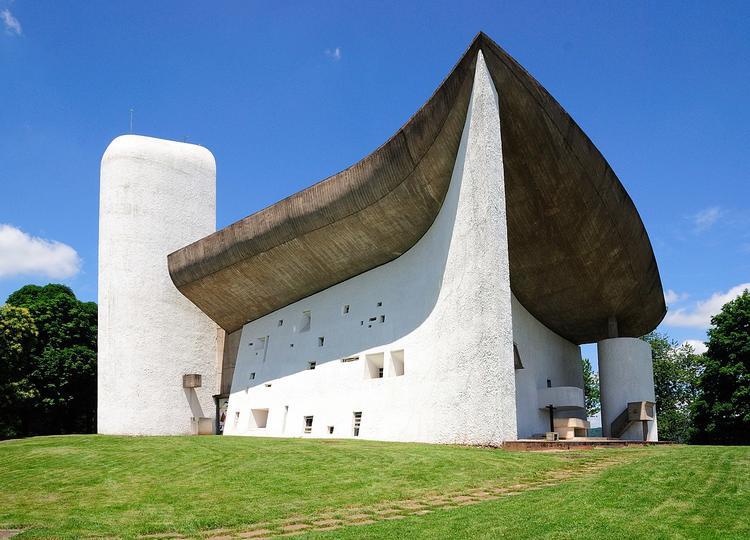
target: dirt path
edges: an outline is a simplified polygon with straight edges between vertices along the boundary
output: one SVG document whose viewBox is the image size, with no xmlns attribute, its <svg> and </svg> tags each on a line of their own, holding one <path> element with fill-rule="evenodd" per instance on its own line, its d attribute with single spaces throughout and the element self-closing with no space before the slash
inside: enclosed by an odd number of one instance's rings
<svg viewBox="0 0 750 540">
<path fill-rule="evenodd" d="M 218 529 L 203 531 L 200 537 L 209 540 L 262 539 L 295 536 L 311 532 L 330 531 L 346 527 L 371 524 L 379 521 L 403 519 L 410 516 L 427 514 L 437 510 L 445 510 L 515 495 L 525 492 L 555 486 L 567 481 L 596 474 L 607 467 L 628 462 L 628 458 L 621 455 L 616 459 L 598 459 L 568 468 L 552 471 L 541 479 L 531 480 L 510 486 L 485 486 L 481 488 L 467 489 L 439 495 L 427 495 L 417 498 L 382 503 L 360 507 L 351 506 L 334 511 L 320 513 L 316 515 L 294 516 L 281 520 L 254 524 L 240 530 Z M 182 539 L 191 537 L 166 533 L 142 536 L 146 539 Z M 570 461 L 576 461 L 581 458 L 574 458 Z"/>
</svg>

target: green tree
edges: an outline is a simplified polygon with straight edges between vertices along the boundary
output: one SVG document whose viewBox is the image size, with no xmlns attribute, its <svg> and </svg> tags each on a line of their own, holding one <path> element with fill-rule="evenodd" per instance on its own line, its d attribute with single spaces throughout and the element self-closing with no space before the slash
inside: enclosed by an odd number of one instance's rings
<svg viewBox="0 0 750 540">
<path fill-rule="evenodd" d="M 4 305 L 0 307 L 0 439 L 16 437 L 23 434 L 21 420 L 25 409 L 36 396 L 27 376 L 28 362 L 31 354 L 34 349 L 38 332 L 28 309 Z"/>
<path fill-rule="evenodd" d="M 701 375 L 699 385 L 700 395 L 693 406 L 693 429 L 691 438 L 693 442 L 705 444 L 750 444 L 750 293 L 746 289 L 740 296 L 724 305 L 720 313 L 712 317 L 704 370 Z"/>
<path fill-rule="evenodd" d="M 698 394 L 697 386 L 703 360 L 701 355 L 696 354 L 692 346 L 671 340 L 666 334 L 653 332 L 641 338 L 651 345 L 652 350 L 654 381 L 659 434 L 660 439 L 687 443 L 691 422 L 691 406 Z"/>
<path fill-rule="evenodd" d="M 600 393 L 599 378 L 597 373 L 593 371 L 591 364 L 588 358 L 583 358 L 582 361 L 584 385 L 584 392 L 586 412 L 589 417 L 597 414 L 600 410 Z"/>
<path fill-rule="evenodd" d="M 95 431 L 96 392 L 97 308 L 96 303 L 79 301 L 69 287 L 57 284 L 51 284 L 44 286 L 28 285 L 8 296 L 7 305 L 27 308 L 38 329 L 38 338 L 31 352 L 26 376 L 36 395 L 31 408 L 24 411 L 24 434 L 41 434 L 87 432 Z"/>
</svg>

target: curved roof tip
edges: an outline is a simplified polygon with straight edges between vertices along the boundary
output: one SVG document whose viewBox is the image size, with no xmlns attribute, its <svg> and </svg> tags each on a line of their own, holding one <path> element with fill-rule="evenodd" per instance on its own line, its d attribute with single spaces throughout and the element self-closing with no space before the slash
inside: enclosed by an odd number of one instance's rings
<svg viewBox="0 0 750 540">
<path fill-rule="evenodd" d="M 169 255 L 169 272 L 178 289 L 226 331 L 233 332 L 245 323 L 392 260 L 411 248 L 431 226 L 447 192 L 466 116 L 477 55 L 480 49 L 499 95 L 505 174 L 511 288 L 518 299 L 532 315 L 558 334 L 577 344 L 608 338 L 608 321 L 615 316 L 622 336 L 641 336 L 656 327 L 666 313 L 660 277 L 649 239 L 635 206 L 606 160 L 558 102 L 506 52 L 480 31 L 434 94 L 387 142 L 351 167 Z"/>
</svg>

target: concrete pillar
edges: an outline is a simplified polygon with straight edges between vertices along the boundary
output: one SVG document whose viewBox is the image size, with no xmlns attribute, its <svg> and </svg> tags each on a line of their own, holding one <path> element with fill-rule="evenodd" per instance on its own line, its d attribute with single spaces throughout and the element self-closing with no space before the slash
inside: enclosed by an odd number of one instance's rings
<svg viewBox="0 0 750 540">
<path fill-rule="evenodd" d="M 610 427 L 615 418 L 626 409 L 628 402 L 641 401 L 655 401 L 651 346 L 639 338 L 610 338 L 597 343 L 601 401 L 601 416 L 604 436 L 610 437 Z M 642 424 L 638 422 L 630 426 L 620 438 L 629 440 L 643 440 Z M 648 441 L 658 441 L 657 424 L 655 420 L 648 425 Z"/>
</svg>

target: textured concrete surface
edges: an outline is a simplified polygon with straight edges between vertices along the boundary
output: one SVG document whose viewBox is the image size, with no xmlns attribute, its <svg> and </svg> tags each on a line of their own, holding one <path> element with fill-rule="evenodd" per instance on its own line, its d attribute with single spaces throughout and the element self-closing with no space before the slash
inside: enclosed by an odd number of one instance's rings
<svg viewBox="0 0 750 540">
<path fill-rule="evenodd" d="M 666 313 L 658 270 L 646 231 L 629 196 L 601 154 L 560 105 L 523 68 L 488 37 L 480 33 L 435 94 L 389 141 L 352 167 L 170 255 L 169 268 L 176 287 L 227 331 L 235 331 L 245 323 L 399 257 L 415 244 L 433 222 L 445 198 L 464 123 L 477 54 L 481 48 L 494 83 L 502 98 L 501 108 L 511 285 L 515 295 L 530 313 L 550 329 L 574 343 L 594 342 L 607 337 L 607 318 L 614 316 L 618 319 L 620 335 L 638 336 L 652 330 Z"/>
<path fill-rule="evenodd" d="M 642 401 L 655 401 L 651 345 L 640 339 L 634 338 L 613 338 L 601 341 L 597 344 L 601 398 L 601 418 L 604 437 L 609 437 L 611 424 L 619 414 L 625 410 L 629 402 Z M 622 439 L 633 440 L 643 440 L 642 424 L 639 422 L 629 427 L 621 436 Z M 658 420 L 649 423 L 648 441 L 658 441 Z"/>
<path fill-rule="evenodd" d="M 210 152 L 199 146 L 138 136 L 126 135 L 115 139 L 106 150 L 101 163 L 99 252 L 98 432 L 110 434 L 190 434 L 192 417 L 214 417 L 213 397 L 217 390 L 216 347 L 216 325 L 174 288 L 167 270 L 166 257 L 169 252 L 215 230 L 215 162 Z M 182 376 L 188 373 L 201 374 L 202 383 L 200 388 L 183 388 Z"/>
<path fill-rule="evenodd" d="M 362 411 L 360 438 L 371 439 L 478 444 L 496 444 L 516 437 L 516 421 L 510 285 L 498 98 L 484 63 L 480 58 L 464 130 L 446 200 L 429 230 L 407 253 L 393 261 L 274 312 L 243 326 L 225 433 L 270 436 L 303 436 L 304 416 L 314 416 L 310 437 L 353 437 L 353 412 Z M 268 411 L 266 428 L 258 427 L 257 417 Z M 384 378 L 370 378 L 382 365 Z M 358 360 L 341 362 L 356 355 Z M 399 375 L 401 360 L 405 370 Z M 316 369 L 307 369 L 312 361 Z"/>
</svg>

